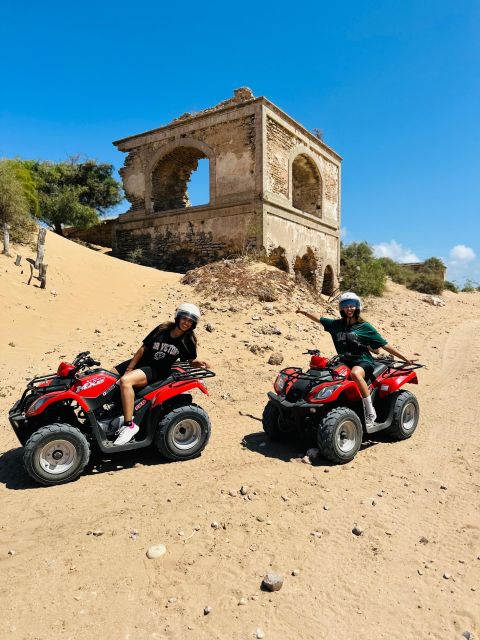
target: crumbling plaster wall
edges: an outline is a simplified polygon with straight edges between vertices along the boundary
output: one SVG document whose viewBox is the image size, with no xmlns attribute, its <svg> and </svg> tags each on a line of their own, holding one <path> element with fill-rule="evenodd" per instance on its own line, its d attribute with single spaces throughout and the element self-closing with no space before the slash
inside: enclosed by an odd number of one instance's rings
<svg viewBox="0 0 480 640">
<path fill-rule="evenodd" d="M 282 121 L 276 113 L 266 107 L 265 114 L 265 168 L 264 183 L 265 187 L 264 244 L 268 253 L 280 247 L 285 248 L 285 258 L 292 272 L 297 259 L 305 255 L 310 248 L 317 264 L 315 279 L 320 289 L 325 270 L 328 265 L 335 275 L 333 286 L 338 284 L 340 252 L 340 158 L 319 141 L 314 139 L 293 122 Z M 313 166 L 318 173 L 318 199 L 314 193 L 314 175 Z M 295 180 L 297 176 L 304 181 L 304 186 L 295 193 Z M 305 203 L 302 210 L 295 208 L 295 196 L 298 201 Z"/>
</svg>

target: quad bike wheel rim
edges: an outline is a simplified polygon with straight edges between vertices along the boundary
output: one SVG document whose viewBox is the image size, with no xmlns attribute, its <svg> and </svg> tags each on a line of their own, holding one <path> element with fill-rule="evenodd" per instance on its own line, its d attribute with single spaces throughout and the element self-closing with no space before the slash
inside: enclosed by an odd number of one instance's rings
<svg viewBox="0 0 480 640">
<path fill-rule="evenodd" d="M 70 470 L 75 464 L 77 457 L 77 452 L 75 446 L 67 440 L 59 439 L 46 443 L 39 451 L 38 457 L 41 468 L 46 472 L 53 475 L 60 475 Z"/>
<path fill-rule="evenodd" d="M 403 408 L 401 416 L 401 423 L 404 431 L 408 432 L 414 429 L 416 422 L 416 408 L 413 402 L 408 402 Z"/>
<path fill-rule="evenodd" d="M 336 432 L 336 443 L 339 450 L 344 454 L 349 454 L 355 449 L 357 442 L 357 428 L 355 424 L 352 420 L 344 420 L 339 426 Z"/>
<path fill-rule="evenodd" d="M 186 418 L 178 422 L 173 429 L 172 438 L 174 444 L 178 449 L 187 450 L 194 448 L 200 440 L 202 431 L 199 422 L 193 419 Z"/>
</svg>

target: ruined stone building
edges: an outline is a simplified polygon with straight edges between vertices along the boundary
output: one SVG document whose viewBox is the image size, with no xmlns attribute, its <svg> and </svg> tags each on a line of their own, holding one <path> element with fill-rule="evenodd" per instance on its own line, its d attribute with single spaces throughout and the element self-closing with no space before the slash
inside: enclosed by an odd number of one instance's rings
<svg viewBox="0 0 480 640">
<path fill-rule="evenodd" d="M 340 250 L 340 156 L 315 136 L 264 97 L 254 98 L 250 90 L 243 88 L 235 91 L 234 97 L 200 113 L 183 115 L 165 126 L 116 141 L 117 148 L 128 154 L 121 172 L 126 196 L 131 204 L 130 210 L 119 217 L 115 230 L 114 251 L 120 258 L 134 254 L 140 262 L 163 269 L 181 271 L 224 257 L 231 257 L 254 250 L 262 251 L 278 266 L 288 271 L 300 273 L 325 293 L 331 293 L 338 282 Z M 187 183 L 203 157 L 209 161 L 209 202 L 200 206 L 190 206 Z"/>
</svg>

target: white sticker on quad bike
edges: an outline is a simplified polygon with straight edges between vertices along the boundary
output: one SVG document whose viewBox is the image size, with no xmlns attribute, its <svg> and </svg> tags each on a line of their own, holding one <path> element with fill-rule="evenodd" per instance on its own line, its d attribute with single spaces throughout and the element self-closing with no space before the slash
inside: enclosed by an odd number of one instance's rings
<svg viewBox="0 0 480 640">
<path fill-rule="evenodd" d="M 105 379 L 106 378 L 103 377 L 99 378 L 95 378 L 88 381 L 76 390 L 79 391 L 83 391 L 103 383 Z"/>
</svg>

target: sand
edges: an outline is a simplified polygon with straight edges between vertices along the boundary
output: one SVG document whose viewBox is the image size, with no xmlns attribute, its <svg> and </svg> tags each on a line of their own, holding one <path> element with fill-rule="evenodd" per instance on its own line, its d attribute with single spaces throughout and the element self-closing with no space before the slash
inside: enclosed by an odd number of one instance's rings
<svg viewBox="0 0 480 640">
<path fill-rule="evenodd" d="M 298 302 L 314 310 L 311 300 L 299 300 L 298 294 L 270 304 L 241 299 L 205 300 L 177 275 L 124 262 L 47 233 L 48 282 L 45 290 L 26 284 L 30 269 L 14 266 L 13 259 L 0 255 L 0 322 L 2 353 L 0 370 L 0 638 L 34 640 L 112 638 L 130 640 L 177 638 L 238 640 L 252 638 L 260 628 L 266 639 L 459 639 L 466 630 L 480 635 L 480 485 L 478 372 L 480 364 L 480 294 L 444 294 L 445 307 L 433 307 L 422 300 L 423 295 L 391 283 L 384 297 L 369 301 L 364 315 L 399 349 L 429 366 L 419 372 L 419 386 L 411 388 L 420 401 L 421 419 L 415 435 L 405 442 L 392 442 L 382 435 L 367 441 L 353 462 L 344 466 L 300 463 L 306 447 L 300 442 L 284 446 L 267 442 L 259 420 L 278 367 L 266 364 L 273 351 L 284 354 L 284 365 L 306 366 L 309 358 L 300 352 L 316 346 L 329 355 L 334 350 L 328 335 L 294 311 Z M 153 449 L 94 460 L 77 482 L 49 488 L 34 486 L 22 468 L 22 450 L 8 423 L 8 411 L 33 375 L 54 371 L 59 361 L 88 348 L 107 367 L 130 356 L 155 324 L 171 317 L 177 303 L 190 300 L 207 308 L 198 331 L 201 357 L 208 359 L 218 376 L 208 381 L 209 398 L 197 392 L 194 399 L 208 411 L 212 421 L 212 438 L 200 459 L 178 463 L 167 462 Z M 270 571 L 284 576 L 283 589 L 272 594 L 261 590 L 261 580 Z M 149 546 L 163 544 L 168 552 L 153 561 L 145 556 Z M 270 324 L 281 329 L 281 335 L 258 335 L 254 329 Z M 362 536 L 352 535 L 354 525 L 363 528 Z M 255 343 L 262 348 L 255 354 L 248 349 Z M 208 321 L 215 331 L 204 331 Z"/>
</svg>

